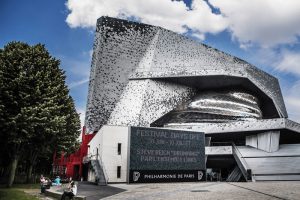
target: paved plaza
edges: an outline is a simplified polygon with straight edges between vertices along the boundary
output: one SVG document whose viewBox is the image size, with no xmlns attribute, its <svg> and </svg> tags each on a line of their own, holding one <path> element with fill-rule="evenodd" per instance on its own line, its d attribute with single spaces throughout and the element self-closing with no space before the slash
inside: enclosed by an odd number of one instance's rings
<svg viewBox="0 0 300 200">
<path fill-rule="evenodd" d="M 218 182 L 184 183 L 137 184 L 110 184 L 107 186 L 100 186 L 87 183 L 79 183 L 78 190 L 78 195 L 83 196 L 88 200 L 96 200 L 100 199 L 111 200 L 153 200 L 151 199 L 160 200 L 180 200 L 184 199 L 217 200 L 274 200 L 278 199 L 285 200 L 300 200 L 300 181 L 280 181 L 278 182 Z M 46 197 L 39 196 L 40 199 L 55 199 Z"/>
<path fill-rule="evenodd" d="M 88 182 L 78 182 L 78 191 L 76 197 L 77 199 L 94 200 L 102 199 L 103 198 L 117 194 L 126 190 L 122 188 L 110 186 L 101 186 Z M 63 186 L 53 186 L 48 190 L 46 192 L 46 196 L 47 196 L 54 199 L 60 199 L 64 190 L 68 186 L 64 185 L 61 185 Z"/>
<path fill-rule="evenodd" d="M 123 184 L 116 184 L 111 186 L 125 189 L 126 191 L 103 199 L 107 200 L 122 200 L 126 199 L 135 200 L 146 200 L 155 199 L 174 200 L 189 199 L 222 200 L 226 199 L 231 200 L 269 200 L 273 199 L 296 200 L 300 200 L 300 182 L 296 181 L 287 181 L 283 182 L 237 182 L 233 183 L 219 182 L 188 183 L 174 183 L 152 184 L 127 185 Z"/>
</svg>

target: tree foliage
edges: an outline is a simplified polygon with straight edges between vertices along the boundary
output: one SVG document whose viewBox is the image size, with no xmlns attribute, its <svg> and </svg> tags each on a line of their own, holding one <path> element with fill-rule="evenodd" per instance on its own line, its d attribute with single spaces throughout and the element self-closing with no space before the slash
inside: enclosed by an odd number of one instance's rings
<svg viewBox="0 0 300 200">
<path fill-rule="evenodd" d="M 70 95 L 65 82 L 66 77 L 64 72 L 60 67 L 60 61 L 51 56 L 44 45 L 39 44 L 31 46 L 21 42 L 11 42 L 0 50 L 0 119 L 1 141 L 5 141 L 4 144 L 8 150 L 10 160 L 17 159 L 26 152 L 33 163 L 38 156 L 43 156 L 52 152 L 61 150 L 66 151 L 72 150 L 80 133 L 80 123 L 79 116 L 75 109 L 74 102 Z"/>
</svg>

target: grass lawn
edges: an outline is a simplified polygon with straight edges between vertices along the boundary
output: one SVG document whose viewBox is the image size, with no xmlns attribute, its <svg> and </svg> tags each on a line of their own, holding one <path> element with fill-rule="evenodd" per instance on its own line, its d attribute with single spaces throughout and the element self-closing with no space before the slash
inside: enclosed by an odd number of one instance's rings
<svg viewBox="0 0 300 200">
<path fill-rule="evenodd" d="M 40 188 L 40 184 L 39 183 L 37 184 L 15 184 L 11 187 L 13 188 L 18 189 L 39 189 Z"/>
<path fill-rule="evenodd" d="M 28 189 L 35 189 L 39 188 L 39 184 L 17 184 L 10 188 L 6 188 L 2 185 L 1 187 L 0 185 L 0 200 L 37 200 L 39 199 L 35 197 L 28 194 L 21 190 Z"/>
<path fill-rule="evenodd" d="M 28 194 L 27 194 L 19 189 L 13 189 L 15 188 L 7 189 L 2 189 L 4 188 L 0 189 L 0 200 L 37 200 L 39 199 L 35 197 Z"/>
</svg>

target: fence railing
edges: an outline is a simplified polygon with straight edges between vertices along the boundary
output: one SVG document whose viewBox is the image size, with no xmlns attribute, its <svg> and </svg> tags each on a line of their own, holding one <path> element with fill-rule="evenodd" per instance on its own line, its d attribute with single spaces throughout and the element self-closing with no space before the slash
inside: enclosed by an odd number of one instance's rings
<svg viewBox="0 0 300 200">
<path fill-rule="evenodd" d="M 247 182 L 248 181 L 252 181 L 252 172 L 242 155 L 240 151 L 238 149 L 234 143 L 232 143 L 233 151 L 233 155 L 243 175 Z"/>
<path fill-rule="evenodd" d="M 97 155 L 99 156 L 95 159 L 98 160 L 100 165 L 102 168 L 102 169 L 104 176 L 105 180 L 105 184 L 107 184 L 108 180 L 108 175 L 106 171 L 105 167 L 100 154 Z"/>
<path fill-rule="evenodd" d="M 211 141 L 210 146 L 232 146 L 232 142 L 212 142 Z"/>
<path fill-rule="evenodd" d="M 83 158 L 83 162 L 86 163 L 92 160 L 96 160 L 98 161 L 103 173 L 105 181 L 105 184 L 107 184 L 108 180 L 109 180 L 108 175 L 106 171 L 105 167 L 100 154 L 96 155 L 98 154 L 94 155 L 90 154 L 91 155 L 88 155 Z"/>
</svg>

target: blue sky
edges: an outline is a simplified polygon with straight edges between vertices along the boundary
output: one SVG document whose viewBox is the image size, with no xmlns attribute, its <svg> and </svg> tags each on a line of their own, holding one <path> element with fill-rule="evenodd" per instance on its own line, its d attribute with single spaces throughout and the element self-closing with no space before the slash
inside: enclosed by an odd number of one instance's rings
<svg viewBox="0 0 300 200">
<path fill-rule="evenodd" d="M 106 15 L 113 17 L 136 19 L 142 22 L 160 26 L 169 29 L 243 59 L 270 73 L 279 79 L 284 96 L 289 115 L 293 120 L 300 121 L 300 26 L 300 1 L 290 0 L 254 0 L 250 1 L 244 0 L 235 1 L 231 0 L 192 0 L 179 1 L 161 0 L 72 0 L 65 1 L 59 0 L 29 0 L 25 1 L 9 0 L 0 0 L 0 48 L 11 41 L 22 41 L 30 44 L 43 43 L 52 55 L 61 60 L 61 67 L 66 71 L 67 79 L 71 94 L 75 101 L 77 109 L 84 116 L 88 86 L 88 81 L 96 20 L 99 16 Z"/>
<path fill-rule="evenodd" d="M 69 85 L 71 96 L 74 98 L 78 111 L 84 114 L 86 102 L 90 64 L 90 52 L 92 48 L 94 36 L 93 28 L 88 29 L 78 28 L 70 28 L 65 21 L 69 12 L 66 7 L 64 1 L 56 0 L 51 1 L 41 0 L 30 0 L 26 1 L 10 0 L 1 0 L 0 9 L 0 48 L 3 48 L 4 45 L 13 40 L 26 42 L 32 45 L 39 43 L 45 44 L 50 53 L 55 57 L 61 60 L 61 67 L 66 71 L 67 79 L 67 84 Z"/>
</svg>

